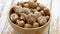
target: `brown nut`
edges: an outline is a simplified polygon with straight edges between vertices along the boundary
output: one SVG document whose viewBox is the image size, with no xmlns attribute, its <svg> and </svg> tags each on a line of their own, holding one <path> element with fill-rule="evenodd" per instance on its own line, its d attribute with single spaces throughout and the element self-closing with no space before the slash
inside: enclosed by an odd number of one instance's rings
<svg viewBox="0 0 60 34">
<path fill-rule="evenodd" d="M 20 20 L 24 20 L 25 22 L 25 18 L 22 14 L 20 17 Z"/>
<path fill-rule="evenodd" d="M 39 12 L 43 15 L 44 15 L 44 11 L 42 10 Z"/>
<path fill-rule="evenodd" d="M 26 21 L 27 15 L 25 13 L 21 13 L 21 14 L 25 19 Z"/>
<path fill-rule="evenodd" d="M 42 4 L 38 4 L 38 6 L 39 6 L 41 10 L 42 10 L 46 7 Z"/>
<path fill-rule="evenodd" d="M 47 21 L 46 17 L 44 16 L 42 16 L 38 18 L 38 21 L 40 25 L 42 25 L 46 23 Z"/>
<path fill-rule="evenodd" d="M 10 17 L 13 22 L 14 22 L 19 18 L 17 14 L 15 13 L 13 13 L 13 15 L 12 13 Z"/>
<path fill-rule="evenodd" d="M 23 21 L 18 20 L 16 21 L 19 26 L 23 27 L 25 24 L 25 22 Z"/>
<path fill-rule="evenodd" d="M 28 8 L 23 8 L 23 13 L 28 14 L 30 13 L 30 9 Z"/>
<path fill-rule="evenodd" d="M 35 16 L 31 13 L 29 14 L 28 15 L 26 19 L 27 23 L 32 24 L 36 21 L 36 20 Z"/>
<path fill-rule="evenodd" d="M 15 5 L 13 8 L 13 9 L 15 12 L 16 13 L 20 15 L 22 11 L 23 10 L 21 6 L 19 6 Z"/>
<path fill-rule="evenodd" d="M 38 10 L 39 13 L 41 11 L 40 7 L 35 8 Z"/>
<path fill-rule="evenodd" d="M 27 23 L 26 23 L 24 27 L 27 28 L 32 28 L 32 25 Z"/>
<path fill-rule="evenodd" d="M 24 16 L 20 16 L 20 20 L 25 20 L 25 17 Z"/>
<path fill-rule="evenodd" d="M 44 8 L 44 10 L 43 10 L 45 14 L 45 15 L 50 16 L 49 9 L 48 8 Z"/>
<path fill-rule="evenodd" d="M 31 2 L 29 2 L 29 7 L 34 9 L 35 8 L 37 7 L 37 3 Z"/>
<path fill-rule="evenodd" d="M 20 5 L 23 7 L 24 7 L 24 2 L 20 2 L 20 3 L 17 4 Z"/>
<path fill-rule="evenodd" d="M 46 16 L 46 18 L 48 21 L 50 17 L 48 16 Z"/>
<path fill-rule="evenodd" d="M 23 7 L 28 7 L 28 3 L 26 2 L 19 2 L 17 3 L 18 7 L 20 5 Z"/>
<path fill-rule="evenodd" d="M 32 14 L 33 13 L 38 12 L 37 9 L 31 9 Z"/>
<path fill-rule="evenodd" d="M 21 12 L 20 19 L 20 20 L 24 20 L 25 21 L 26 14 L 22 13 Z"/>
<path fill-rule="evenodd" d="M 37 19 L 39 17 L 43 15 L 39 12 L 35 12 L 34 14 Z"/>
<path fill-rule="evenodd" d="M 28 8 L 29 6 L 27 2 L 25 5 L 24 3 L 24 7 Z"/>
<path fill-rule="evenodd" d="M 39 23 L 36 22 L 33 24 L 33 28 L 39 27 Z"/>
</svg>

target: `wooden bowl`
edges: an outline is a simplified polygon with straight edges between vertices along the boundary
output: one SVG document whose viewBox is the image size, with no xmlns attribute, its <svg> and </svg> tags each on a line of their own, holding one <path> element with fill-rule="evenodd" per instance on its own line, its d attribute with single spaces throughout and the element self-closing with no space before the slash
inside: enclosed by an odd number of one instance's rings
<svg viewBox="0 0 60 34">
<path fill-rule="evenodd" d="M 8 13 L 8 20 L 11 26 L 15 31 L 19 32 L 20 34 L 45 34 L 46 33 L 45 31 L 46 31 L 46 28 L 48 30 L 48 27 L 51 20 L 51 16 L 50 17 L 49 21 L 45 24 L 43 26 L 37 28 L 23 28 L 18 26 L 18 25 L 15 24 L 10 19 L 11 10 L 14 5 L 11 6 L 10 10 L 9 10 L 9 13 Z M 51 14 L 50 15 L 51 15 Z"/>
</svg>

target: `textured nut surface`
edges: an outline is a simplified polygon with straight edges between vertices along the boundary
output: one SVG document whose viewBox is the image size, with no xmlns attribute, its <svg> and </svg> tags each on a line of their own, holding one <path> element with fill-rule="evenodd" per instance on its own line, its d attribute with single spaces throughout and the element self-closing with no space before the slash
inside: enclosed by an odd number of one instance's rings
<svg viewBox="0 0 60 34">
<path fill-rule="evenodd" d="M 28 14 L 30 13 L 30 9 L 28 8 L 23 8 L 23 13 Z"/>
<path fill-rule="evenodd" d="M 37 7 L 37 10 L 41 8 L 39 7 Z"/>
<path fill-rule="evenodd" d="M 44 16 L 42 16 L 38 18 L 38 21 L 40 24 L 41 25 L 45 24 L 47 21 L 46 17 Z"/>
<path fill-rule="evenodd" d="M 44 11 L 43 10 L 39 12 L 42 13 L 40 14 L 44 15 Z"/>
<path fill-rule="evenodd" d="M 41 10 L 42 10 L 46 7 L 42 4 L 38 4 L 38 6 L 39 6 Z"/>
<path fill-rule="evenodd" d="M 27 2 L 25 5 L 24 3 L 24 7 L 27 7 L 28 9 L 29 6 Z"/>
<path fill-rule="evenodd" d="M 19 26 L 23 27 L 25 24 L 25 22 L 23 21 L 18 20 L 16 21 Z"/>
<path fill-rule="evenodd" d="M 26 17 L 27 19 L 26 15 L 27 16 L 25 13 L 21 13 L 20 18 L 20 20 L 24 20 L 24 22 Z"/>
<path fill-rule="evenodd" d="M 40 12 L 41 11 L 40 7 L 35 8 Z"/>
<path fill-rule="evenodd" d="M 35 12 L 34 14 L 37 19 L 39 17 L 43 15 L 39 12 Z"/>
<path fill-rule="evenodd" d="M 12 21 L 14 22 L 19 18 L 17 14 L 16 13 L 12 13 L 14 14 L 10 14 L 12 15 L 10 16 Z"/>
<path fill-rule="evenodd" d="M 13 8 L 15 12 L 16 13 L 20 15 L 22 11 L 23 10 L 21 6 L 19 6 L 15 5 Z"/>
<path fill-rule="evenodd" d="M 46 18 L 48 21 L 50 17 L 48 16 L 46 16 Z"/>
<path fill-rule="evenodd" d="M 37 9 L 31 9 L 32 14 L 33 13 L 38 12 Z"/>
<path fill-rule="evenodd" d="M 27 28 L 31 28 L 33 26 L 29 24 L 25 24 L 26 25 L 23 27 Z"/>
<path fill-rule="evenodd" d="M 50 16 L 49 9 L 48 8 L 44 8 L 44 11 L 45 15 Z"/>
<path fill-rule="evenodd" d="M 33 24 L 33 28 L 39 27 L 39 23 L 36 22 Z"/>
<path fill-rule="evenodd" d="M 29 24 L 33 24 L 36 20 L 34 15 L 31 13 L 27 16 L 26 20 Z"/>
<path fill-rule="evenodd" d="M 36 8 L 37 7 L 37 3 L 31 2 L 29 2 L 29 7 L 32 8 Z"/>
<path fill-rule="evenodd" d="M 21 15 L 20 18 L 20 20 L 25 20 L 25 19 L 24 15 Z"/>
<path fill-rule="evenodd" d="M 23 8 L 24 6 L 24 2 L 21 2 L 17 4 L 21 5 Z"/>
</svg>

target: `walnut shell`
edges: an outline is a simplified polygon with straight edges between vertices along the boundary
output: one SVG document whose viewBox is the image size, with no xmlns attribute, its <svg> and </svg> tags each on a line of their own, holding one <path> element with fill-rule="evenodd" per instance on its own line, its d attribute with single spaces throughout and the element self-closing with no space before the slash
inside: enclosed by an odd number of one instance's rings
<svg viewBox="0 0 60 34">
<path fill-rule="evenodd" d="M 32 25 L 27 23 L 23 26 L 26 28 L 32 28 Z"/>
<path fill-rule="evenodd" d="M 13 22 L 14 22 L 19 18 L 17 14 L 15 13 L 13 13 L 13 15 L 12 13 L 10 17 Z"/>
<path fill-rule="evenodd" d="M 25 5 L 24 3 L 24 7 L 29 8 L 29 6 L 27 2 Z"/>
<path fill-rule="evenodd" d="M 36 20 L 35 16 L 31 13 L 29 14 L 28 15 L 26 19 L 27 23 L 32 24 L 36 21 Z"/>
<path fill-rule="evenodd" d="M 20 19 L 20 20 L 24 20 L 25 21 L 26 14 L 22 13 L 21 12 Z"/>
<path fill-rule="evenodd" d="M 39 12 L 35 12 L 34 14 L 37 19 L 39 17 L 43 15 Z"/>
<path fill-rule="evenodd" d="M 50 13 L 48 8 L 44 8 L 44 10 L 43 10 L 46 16 L 50 16 Z"/>
<path fill-rule="evenodd" d="M 34 9 L 35 8 L 37 7 L 37 3 L 31 2 L 29 2 L 29 7 Z"/>
<path fill-rule="evenodd" d="M 42 10 L 46 7 L 42 4 L 38 4 L 38 6 L 39 6 L 41 10 Z"/>
<path fill-rule="evenodd" d="M 46 23 L 47 21 L 46 17 L 44 16 L 42 16 L 38 18 L 38 21 L 40 25 L 42 25 Z"/>
<path fill-rule="evenodd" d="M 30 13 L 30 9 L 28 8 L 23 8 L 23 13 L 28 14 Z"/>
<path fill-rule="evenodd" d="M 22 27 L 26 24 L 24 23 L 26 22 L 18 20 L 16 21 L 19 26 Z"/>
<path fill-rule="evenodd" d="M 42 10 L 39 12 L 43 15 L 44 15 L 44 11 Z"/>
<path fill-rule="evenodd" d="M 21 5 L 23 8 L 25 3 L 23 2 L 18 2 L 17 5 Z"/>
<path fill-rule="evenodd" d="M 46 16 L 46 18 L 48 21 L 50 17 L 48 16 Z"/>
<path fill-rule="evenodd" d="M 38 12 L 37 9 L 31 9 L 32 14 L 33 13 Z"/>
<path fill-rule="evenodd" d="M 35 8 L 38 10 L 39 13 L 41 11 L 40 7 Z"/>
<path fill-rule="evenodd" d="M 16 13 L 20 15 L 23 10 L 21 6 L 19 6 L 15 5 L 13 8 L 13 9 L 15 12 Z"/>
<path fill-rule="evenodd" d="M 33 28 L 39 27 L 39 23 L 36 22 L 33 24 Z"/>
</svg>

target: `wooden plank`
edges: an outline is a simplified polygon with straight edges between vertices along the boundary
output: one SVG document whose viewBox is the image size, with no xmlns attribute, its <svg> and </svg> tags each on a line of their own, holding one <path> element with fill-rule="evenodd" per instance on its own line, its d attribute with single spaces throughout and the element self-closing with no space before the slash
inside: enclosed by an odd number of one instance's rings
<svg viewBox="0 0 60 34">
<path fill-rule="evenodd" d="M 50 34 L 56 34 L 56 30 L 55 30 L 53 22 L 50 24 Z"/>
<path fill-rule="evenodd" d="M 60 34 L 60 17 L 57 18 L 56 26 L 57 30 L 56 31 L 57 34 Z"/>
<path fill-rule="evenodd" d="M 60 34 L 60 17 L 57 17 L 56 20 L 50 23 L 50 34 Z"/>
</svg>

